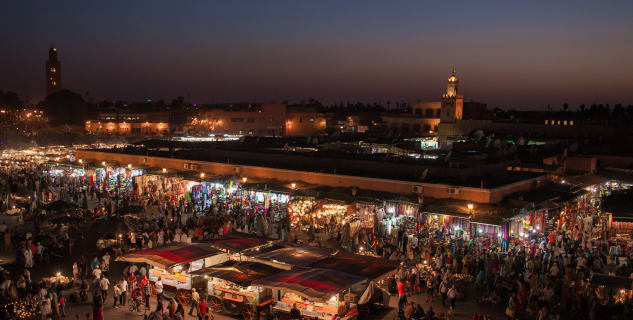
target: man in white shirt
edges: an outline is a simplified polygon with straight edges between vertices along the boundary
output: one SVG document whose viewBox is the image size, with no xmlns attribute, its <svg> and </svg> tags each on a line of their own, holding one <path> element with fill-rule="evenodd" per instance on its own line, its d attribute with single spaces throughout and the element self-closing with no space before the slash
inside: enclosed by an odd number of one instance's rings
<svg viewBox="0 0 633 320">
<path fill-rule="evenodd" d="M 157 299 L 157 303 L 161 303 L 160 302 L 163 298 L 163 288 L 162 279 L 160 276 L 156 282 L 155 281 L 155 286 Z"/>
<path fill-rule="evenodd" d="M 195 288 L 192 288 L 192 293 L 191 306 L 189 311 L 189 315 L 192 316 L 194 315 L 192 313 L 195 309 L 198 315 L 199 313 L 198 306 L 200 299 L 200 297 Z"/>
<path fill-rule="evenodd" d="M 93 275 L 95 279 L 99 280 L 101 278 L 102 274 L 102 270 L 98 267 L 93 270 Z"/>
<path fill-rule="evenodd" d="M 110 284 L 109 280 L 102 275 L 101 274 L 101 278 L 99 281 L 99 285 L 102 292 L 102 295 L 104 303 L 105 303 L 107 295 L 107 292 L 109 288 L 109 284 Z"/>
<path fill-rule="evenodd" d="M 126 303 L 126 297 L 128 284 L 126 279 L 124 278 L 122 278 L 119 283 L 119 286 L 121 290 L 120 303 L 123 305 L 127 304 Z"/>
</svg>

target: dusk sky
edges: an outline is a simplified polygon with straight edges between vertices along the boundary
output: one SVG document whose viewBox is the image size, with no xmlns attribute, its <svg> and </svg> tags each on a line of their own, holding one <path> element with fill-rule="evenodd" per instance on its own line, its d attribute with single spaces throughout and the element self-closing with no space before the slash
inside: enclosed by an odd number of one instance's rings
<svg viewBox="0 0 633 320">
<path fill-rule="evenodd" d="M 0 9 L 0 90 L 13 90 L 33 103 L 43 99 L 45 92 L 44 63 L 50 43 L 55 43 L 61 60 L 64 87 L 83 94 L 89 89 L 95 100 L 106 99 L 140 100 L 148 97 L 169 100 L 180 94 L 195 103 L 296 101 L 313 98 L 329 103 L 344 101 L 379 101 L 438 100 L 452 67 L 456 66 L 464 98 L 488 103 L 489 107 L 538 109 L 550 104 L 557 110 L 563 102 L 569 102 L 574 109 L 581 103 L 633 103 L 633 1 L 296 1 L 76 1 L 4 1 Z"/>
</svg>

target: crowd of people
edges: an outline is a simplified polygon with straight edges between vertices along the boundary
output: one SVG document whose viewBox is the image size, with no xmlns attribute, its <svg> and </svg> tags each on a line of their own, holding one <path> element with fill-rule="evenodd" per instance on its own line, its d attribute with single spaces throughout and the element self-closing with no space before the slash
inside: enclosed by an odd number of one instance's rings
<svg viewBox="0 0 633 320">
<path fill-rule="evenodd" d="M 91 319 L 103 320 L 103 306 L 110 303 L 115 307 L 132 305 L 152 319 L 182 319 L 195 313 L 199 318 L 213 318 L 201 293 L 192 291 L 193 302 L 189 308 L 172 299 L 164 298 L 161 280 L 149 284 L 146 267 L 129 264 L 122 272 L 112 272 L 111 264 L 117 256 L 129 251 L 177 242 L 192 243 L 238 231 L 289 240 L 291 232 L 290 222 L 282 207 L 272 206 L 265 209 L 246 205 L 239 201 L 227 203 L 168 196 L 169 186 L 155 185 L 145 190 L 135 185 L 99 185 L 81 176 L 50 174 L 47 165 L 21 163 L 2 166 L 0 170 L 0 208 L 11 208 L 17 203 L 13 195 L 20 195 L 23 202 L 22 221 L 14 226 L 0 224 L 4 251 L 15 253 L 16 261 L 14 271 L 2 273 L 0 305 L 15 305 L 21 309 L 36 310 L 43 318 L 59 319 L 69 312 L 65 304 L 84 301 L 92 303 Z M 631 316 L 631 291 L 613 292 L 608 287 L 592 285 L 589 280 L 594 273 L 632 276 L 633 251 L 630 245 L 609 244 L 604 215 L 586 199 L 562 208 L 562 214 L 553 216 L 555 228 L 547 233 L 532 234 L 529 238 L 512 240 L 502 246 L 497 240 L 465 238 L 450 232 L 439 234 L 421 222 L 412 236 L 403 225 L 386 232 L 377 219 L 373 229 L 362 229 L 349 238 L 338 229 L 335 239 L 347 250 L 365 252 L 388 259 L 402 261 L 396 276 L 385 280 L 384 287 L 386 291 L 398 296 L 398 314 L 405 319 L 453 318 L 463 300 L 472 299 L 492 309 L 500 309 L 510 319 L 556 319 L 577 313 L 582 318 L 595 319 L 615 315 Z M 44 280 L 32 281 L 31 270 L 74 256 L 70 283 Z M 88 252 L 72 250 L 83 240 L 91 237 L 83 226 L 100 221 L 112 222 L 123 219 L 128 230 L 124 233 L 95 230 L 98 244 Z M 75 206 L 46 210 L 46 205 L 60 199 Z M 133 207 L 141 208 L 137 214 L 121 219 Z M 440 302 L 447 312 L 436 312 L 431 306 Z M 8 318 L 17 318 L 18 310 L 8 310 Z M 476 289 L 476 297 L 467 297 L 473 283 Z M 51 221 L 65 217 L 63 227 Z M 414 302 L 421 296 L 428 308 Z M 322 245 L 312 237 L 307 242 L 312 245 Z M 477 245 L 482 241 L 490 241 L 486 246 Z M 474 315 L 479 319 L 488 315 Z"/>
</svg>

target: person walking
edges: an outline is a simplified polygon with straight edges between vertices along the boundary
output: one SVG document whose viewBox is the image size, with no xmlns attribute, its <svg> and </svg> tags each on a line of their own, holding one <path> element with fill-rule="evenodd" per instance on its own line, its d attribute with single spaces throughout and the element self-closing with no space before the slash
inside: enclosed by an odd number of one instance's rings
<svg viewBox="0 0 633 320">
<path fill-rule="evenodd" d="M 447 295 L 449 302 L 450 307 L 453 309 L 455 308 L 455 304 L 458 294 L 458 292 L 455 286 L 456 285 L 452 285 L 450 289 L 448 290 Z"/>
<path fill-rule="evenodd" d="M 163 296 L 163 288 L 162 279 L 160 276 L 156 282 L 155 281 L 156 294 L 157 300 L 157 304 L 160 304 L 164 297 Z"/>
<path fill-rule="evenodd" d="M 65 318 L 65 308 L 66 302 L 64 297 L 60 293 L 59 303 L 59 307 L 60 313 L 62 318 Z"/>
<path fill-rule="evenodd" d="M 119 283 L 115 284 L 113 288 L 114 302 L 114 308 L 118 308 L 117 306 L 117 302 L 119 302 L 119 304 L 123 304 L 121 303 L 120 302 L 121 290 L 119 284 L 117 284 Z"/>
<path fill-rule="evenodd" d="M 203 316 L 207 313 L 207 305 L 205 300 L 201 300 L 198 305 L 198 319 L 201 320 L 202 320 Z"/>
<path fill-rule="evenodd" d="M 150 297 L 152 293 L 152 288 L 150 284 L 149 283 L 142 286 L 145 303 L 145 311 L 151 310 L 150 307 Z"/>
<path fill-rule="evenodd" d="M 193 316 L 192 312 L 195 310 L 197 311 L 198 305 L 200 302 L 200 298 L 199 294 L 194 287 L 193 289 L 192 287 L 192 296 L 190 309 L 188 313 L 191 316 Z"/>
<path fill-rule="evenodd" d="M 124 305 L 127 303 L 127 299 L 126 299 L 128 284 L 124 277 L 122 278 L 119 283 L 119 286 L 121 290 L 120 300 L 120 304 L 123 305 Z"/>
<path fill-rule="evenodd" d="M 105 303 L 107 296 L 107 292 L 109 288 L 110 282 L 104 275 L 101 275 L 101 277 L 99 281 L 99 285 L 101 290 L 101 295 L 104 303 Z"/>
</svg>

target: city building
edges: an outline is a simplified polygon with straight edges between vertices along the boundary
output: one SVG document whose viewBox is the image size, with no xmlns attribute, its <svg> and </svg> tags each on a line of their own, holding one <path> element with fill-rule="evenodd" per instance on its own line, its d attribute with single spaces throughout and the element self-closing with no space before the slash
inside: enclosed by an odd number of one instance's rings
<svg viewBox="0 0 633 320">
<path fill-rule="evenodd" d="M 85 131 L 91 134 L 132 136 L 133 135 L 156 136 L 163 136 L 170 133 L 170 116 L 169 112 L 148 112 L 144 113 L 100 113 L 98 119 L 94 120 L 86 121 L 85 126 Z"/>
<path fill-rule="evenodd" d="M 199 112 L 197 116 L 192 118 L 185 131 L 192 133 L 205 134 L 223 134 L 279 137 L 292 136 L 306 136 L 319 134 L 325 131 L 326 125 L 326 117 L 310 107 L 288 107 L 284 104 L 272 104 L 252 105 L 230 105 L 222 107 L 213 107 Z"/>
<path fill-rule="evenodd" d="M 61 66 L 61 62 L 58 58 L 57 53 L 57 49 L 54 47 L 49 48 L 48 59 L 45 63 L 46 86 L 47 90 L 47 96 L 59 91 L 62 89 Z"/>
</svg>

